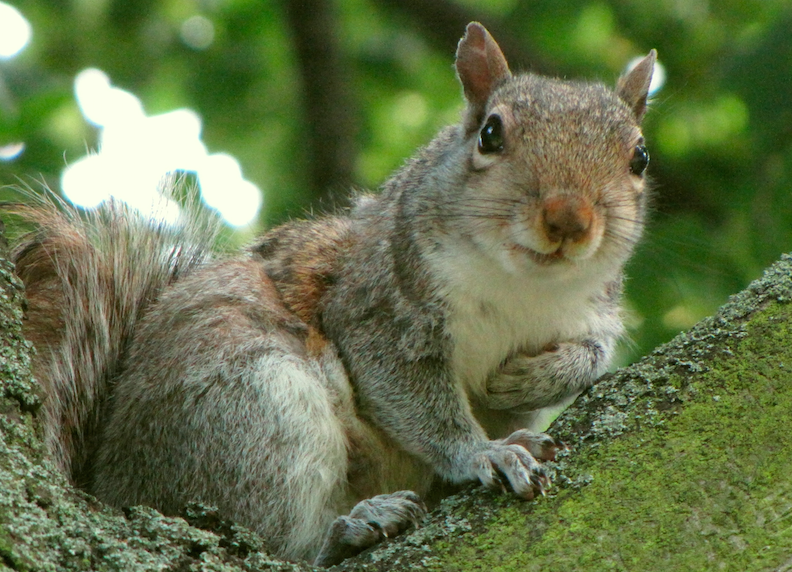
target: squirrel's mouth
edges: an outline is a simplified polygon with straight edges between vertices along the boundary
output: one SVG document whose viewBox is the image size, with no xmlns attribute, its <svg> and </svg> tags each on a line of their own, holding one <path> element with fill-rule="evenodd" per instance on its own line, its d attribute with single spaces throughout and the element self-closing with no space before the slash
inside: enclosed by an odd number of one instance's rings
<svg viewBox="0 0 792 572">
<path fill-rule="evenodd" d="M 562 246 L 560 246 L 554 251 L 550 253 L 541 253 L 530 248 L 517 244 L 513 244 L 512 248 L 517 251 L 528 256 L 536 265 L 546 266 L 559 263 L 567 259 Z"/>
</svg>

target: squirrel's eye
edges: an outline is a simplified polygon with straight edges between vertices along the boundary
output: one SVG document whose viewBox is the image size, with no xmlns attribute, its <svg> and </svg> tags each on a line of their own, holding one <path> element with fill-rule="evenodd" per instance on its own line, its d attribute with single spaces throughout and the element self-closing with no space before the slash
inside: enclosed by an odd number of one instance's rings
<svg viewBox="0 0 792 572">
<path fill-rule="evenodd" d="M 631 173 L 639 176 L 643 174 L 649 163 L 649 154 L 647 148 L 643 145 L 637 145 L 634 150 L 633 156 L 630 162 L 630 171 Z"/>
<path fill-rule="evenodd" d="M 504 143 L 503 138 L 503 127 L 501 118 L 496 114 L 491 114 L 488 118 L 480 133 L 478 141 L 478 149 L 480 153 L 485 154 L 496 153 L 502 151 Z"/>
</svg>

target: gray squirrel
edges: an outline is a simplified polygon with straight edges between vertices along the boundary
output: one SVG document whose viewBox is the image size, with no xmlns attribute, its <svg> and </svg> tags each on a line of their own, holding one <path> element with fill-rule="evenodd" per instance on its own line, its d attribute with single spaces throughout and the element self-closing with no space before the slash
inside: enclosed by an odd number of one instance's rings
<svg viewBox="0 0 792 572">
<path fill-rule="evenodd" d="M 45 440 L 55 462 L 73 482 L 112 506 L 148 505 L 175 515 L 190 501 L 201 501 L 263 535 L 280 557 L 330 566 L 406 528 L 424 516 L 423 500 L 435 479 L 508 487 L 527 500 L 550 485 L 541 461 L 552 459 L 562 444 L 537 430 L 542 410 L 569 402 L 606 371 L 623 330 L 620 314 L 622 270 L 644 227 L 648 155 L 640 129 L 656 55 L 653 50 L 611 90 L 602 85 L 512 74 L 498 45 L 483 26 L 471 22 L 457 48 L 456 69 L 468 105 L 459 124 L 444 129 L 387 181 L 378 195 L 362 196 L 348 213 L 289 223 L 268 231 L 246 251 L 229 257 L 211 253 L 213 226 L 197 217 L 178 227 L 154 221 L 114 202 L 86 217 L 49 199 L 17 210 L 38 227 L 15 247 L 14 260 L 28 292 L 25 332 L 38 349 L 33 368 L 42 385 Z"/>
</svg>

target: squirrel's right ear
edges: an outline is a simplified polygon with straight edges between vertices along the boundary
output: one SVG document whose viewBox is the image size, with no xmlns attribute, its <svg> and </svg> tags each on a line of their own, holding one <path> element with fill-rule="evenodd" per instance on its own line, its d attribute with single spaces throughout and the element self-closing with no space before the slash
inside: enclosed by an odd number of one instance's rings
<svg viewBox="0 0 792 572">
<path fill-rule="evenodd" d="M 511 76 L 508 64 L 500 48 L 488 31 L 479 22 L 472 22 L 467 25 L 465 36 L 460 40 L 457 49 L 455 66 L 468 103 L 468 121 L 473 121 L 477 126 L 482 121 L 486 103 L 495 87 L 501 81 Z"/>
<path fill-rule="evenodd" d="M 657 56 L 656 50 L 652 49 L 647 56 L 642 59 L 639 63 L 628 72 L 620 78 L 617 84 L 616 93 L 624 102 L 628 104 L 639 122 L 641 121 L 646 111 L 648 94 L 650 85 Z"/>
</svg>

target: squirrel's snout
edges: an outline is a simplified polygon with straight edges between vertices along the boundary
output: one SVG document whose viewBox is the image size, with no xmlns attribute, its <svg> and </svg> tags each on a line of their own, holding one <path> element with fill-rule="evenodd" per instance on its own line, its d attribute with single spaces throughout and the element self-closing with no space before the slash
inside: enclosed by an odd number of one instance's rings
<svg viewBox="0 0 792 572">
<path fill-rule="evenodd" d="M 567 242 L 578 243 L 587 239 L 590 233 L 594 214 L 592 206 L 585 198 L 573 195 L 555 195 L 547 198 L 543 201 L 541 221 L 544 233 L 549 241 L 553 243 Z"/>
</svg>

